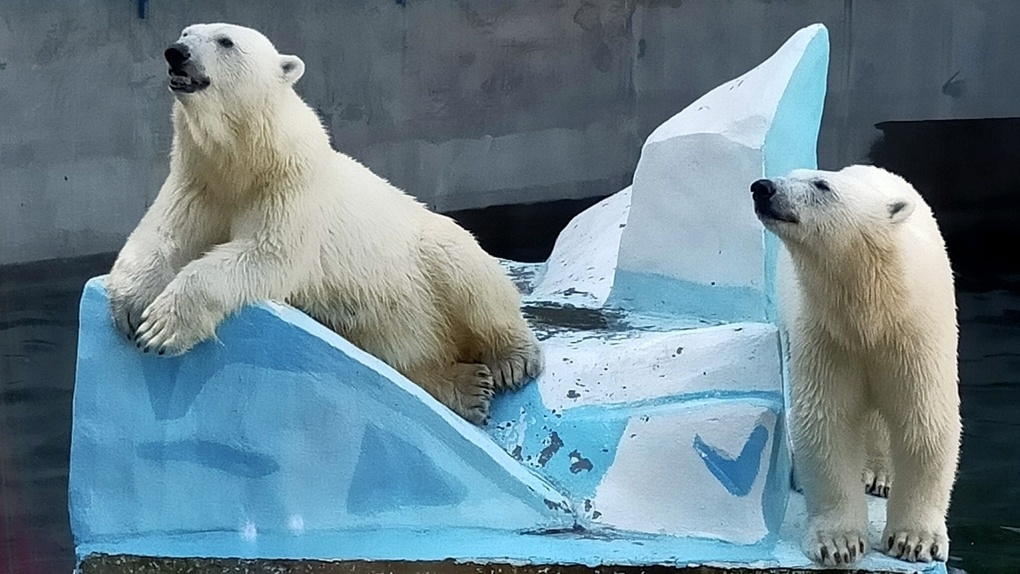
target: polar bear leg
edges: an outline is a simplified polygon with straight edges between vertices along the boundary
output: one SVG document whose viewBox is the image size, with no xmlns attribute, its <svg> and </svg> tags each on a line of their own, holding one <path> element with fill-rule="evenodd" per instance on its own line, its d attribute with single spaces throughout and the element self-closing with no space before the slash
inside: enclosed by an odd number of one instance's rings
<svg viewBox="0 0 1020 574">
<path fill-rule="evenodd" d="M 539 374 L 543 367 L 543 356 L 537 339 L 522 316 L 520 294 L 500 264 L 483 250 L 468 233 L 451 221 L 443 219 L 436 222 L 438 228 L 429 235 L 436 237 L 445 237 L 445 242 L 422 246 L 426 269 L 429 269 L 434 291 L 443 297 L 440 307 L 446 310 L 452 323 L 464 330 L 459 338 L 462 344 L 460 361 L 483 363 L 488 366 L 497 389 L 510 389 L 518 387 Z"/>
<path fill-rule="evenodd" d="M 182 266 L 213 244 L 223 232 L 221 219 L 193 197 L 185 196 L 185 191 L 178 188 L 178 184 L 172 176 L 166 180 L 155 201 L 126 241 L 105 281 L 114 322 L 118 330 L 130 339 L 135 336 L 143 312 L 170 283 Z"/>
<path fill-rule="evenodd" d="M 543 369 L 544 358 L 537 338 L 521 314 L 519 293 L 497 263 L 492 260 L 477 270 L 475 285 L 484 284 L 474 293 L 465 293 L 463 299 L 464 308 L 473 308 L 467 316 L 467 325 L 471 332 L 471 343 L 468 355 L 487 365 L 491 371 L 496 388 L 500 390 L 517 388 L 539 375 Z M 481 300 L 483 305 L 472 304 Z"/>
<path fill-rule="evenodd" d="M 263 245 L 255 241 L 239 239 L 220 245 L 185 266 L 170 283 L 143 312 L 136 337 L 138 346 L 147 352 L 151 350 L 160 355 L 180 355 L 199 342 L 213 337 L 217 326 L 228 316 L 247 304 L 263 300 L 284 300 L 296 281 L 294 267 L 301 259 L 297 254 L 268 253 Z M 283 243 L 266 241 L 271 246 Z"/>
<path fill-rule="evenodd" d="M 814 345 L 806 352 L 799 352 L 795 347 L 791 367 L 796 386 L 791 394 L 791 432 L 799 479 L 805 495 L 809 520 L 803 543 L 803 550 L 813 561 L 828 566 L 851 564 L 857 561 L 867 550 L 867 502 L 860 481 L 864 458 L 864 450 L 860 425 L 863 417 L 863 379 L 858 369 L 836 355 L 825 356 L 821 345 Z"/>
<path fill-rule="evenodd" d="M 888 498 L 893 478 L 890 449 L 890 441 L 888 425 L 877 410 L 871 409 L 865 417 L 864 434 L 867 459 L 863 474 L 863 480 L 866 492 L 874 496 Z"/>
<path fill-rule="evenodd" d="M 949 543 L 946 520 L 956 469 L 961 427 L 957 409 L 945 407 L 958 404 L 955 394 L 955 385 L 940 385 L 937 372 L 909 375 L 910 380 L 886 381 L 878 386 L 884 418 L 889 421 L 892 456 L 897 485 L 891 492 L 887 512 L 887 522 L 883 536 L 883 543 L 888 554 L 908 561 L 927 562 L 934 560 L 944 561 L 948 559 Z"/>
<path fill-rule="evenodd" d="M 495 389 L 492 373 L 486 365 L 478 363 L 457 363 L 440 370 L 425 370 L 411 374 L 409 378 L 446 406 L 468 421 L 480 425 L 488 418 L 491 399 L 494 395 Z"/>
</svg>

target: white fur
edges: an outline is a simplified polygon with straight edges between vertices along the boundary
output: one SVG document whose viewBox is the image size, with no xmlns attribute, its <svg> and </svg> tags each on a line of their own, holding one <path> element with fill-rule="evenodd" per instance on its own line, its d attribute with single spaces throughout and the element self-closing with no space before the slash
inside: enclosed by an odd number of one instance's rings
<svg viewBox="0 0 1020 574">
<path fill-rule="evenodd" d="M 872 166 L 852 166 L 836 172 L 798 170 L 776 181 L 775 206 L 782 213 L 797 218 L 796 224 L 762 216 L 763 223 L 784 241 L 779 263 L 780 316 L 790 345 L 791 432 L 799 480 L 804 490 L 810 518 L 803 549 L 812 559 L 830 566 L 855 561 L 867 546 L 866 489 L 884 491 L 895 471 L 896 485 L 890 491 L 883 543 L 888 554 L 912 561 L 947 560 L 949 543 L 945 521 L 956 472 L 961 429 L 957 383 L 957 326 L 953 279 L 945 246 L 932 212 L 912 186 L 898 176 Z M 819 180 L 829 187 L 829 192 L 814 185 Z M 860 488 L 863 468 L 866 488 Z"/>
<path fill-rule="evenodd" d="M 153 204 L 123 248 L 106 282 L 117 327 L 147 350 L 176 355 L 215 335 L 216 326 L 228 315 L 258 300 L 288 301 L 397 369 L 464 417 L 477 423 L 485 419 L 493 391 L 521 384 L 542 370 L 538 342 L 521 315 L 519 294 L 496 260 L 485 253 L 471 235 L 448 218 L 434 213 L 351 158 L 333 150 L 317 116 L 291 88 L 305 68 L 296 56 L 283 56 L 257 31 L 227 24 L 205 24 L 186 27 L 179 41 L 189 47 L 196 67 L 211 81 L 208 89 L 178 96 L 173 107 L 174 137 L 170 173 Z M 226 35 L 234 44 L 227 50 L 216 42 Z"/>
</svg>

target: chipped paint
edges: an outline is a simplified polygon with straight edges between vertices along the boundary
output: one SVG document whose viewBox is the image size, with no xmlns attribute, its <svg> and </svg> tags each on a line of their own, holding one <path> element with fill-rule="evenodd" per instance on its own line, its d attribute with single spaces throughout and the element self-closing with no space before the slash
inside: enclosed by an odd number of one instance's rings
<svg viewBox="0 0 1020 574">
<path fill-rule="evenodd" d="M 545 466 L 564 444 L 557 432 L 552 431 L 545 442 L 546 446 L 542 450 L 538 456 L 537 463 L 540 466 Z"/>
<path fill-rule="evenodd" d="M 592 471 L 593 466 L 590 460 L 581 456 L 577 449 L 568 454 L 571 460 L 570 472 L 576 474 L 583 471 Z"/>
</svg>

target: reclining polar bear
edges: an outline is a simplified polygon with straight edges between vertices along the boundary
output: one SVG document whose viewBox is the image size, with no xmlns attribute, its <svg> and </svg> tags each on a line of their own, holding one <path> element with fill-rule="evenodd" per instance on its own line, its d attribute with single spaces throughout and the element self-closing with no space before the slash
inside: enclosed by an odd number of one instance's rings
<svg viewBox="0 0 1020 574">
<path fill-rule="evenodd" d="M 542 359 L 537 340 L 521 315 L 519 294 L 496 260 L 484 252 L 471 235 L 448 218 L 434 213 L 351 158 L 333 150 L 318 117 L 291 87 L 303 74 L 304 64 L 297 56 L 280 55 L 270 41 L 257 31 L 226 23 L 190 25 L 164 54 L 170 66 L 169 86 L 175 97 L 173 112 L 174 135 L 169 174 L 156 199 L 120 253 L 106 282 L 116 326 L 145 349 L 161 354 L 179 354 L 213 335 L 223 318 L 252 302 L 271 299 L 291 303 L 402 373 L 465 418 L 479 424 L 486 418 L 493 392 L 522 384 L 542 370 Z"/>
</svg>

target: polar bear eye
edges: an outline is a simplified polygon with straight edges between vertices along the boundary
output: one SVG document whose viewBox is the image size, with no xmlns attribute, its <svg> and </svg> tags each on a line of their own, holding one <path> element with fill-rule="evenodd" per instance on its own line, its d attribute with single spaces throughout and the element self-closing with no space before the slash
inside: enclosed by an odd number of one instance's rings
<svg viewBox="0 0 1020 574">
<path fill-rule="evenodd" d="M 233 41 L 227 37 L 221 37 L 217 39 L 217 43 L 220 47 L 228 49 L 233 47 L 234 45 Z"/>
<path fill-rule="evenodd" d="M 815 188 L 821 191 L 827 192 L 831 192 L 831 188 L 829 187 L 828 183 L 823 180 L 813 180 L 812 183 Z"/>
</svg>

